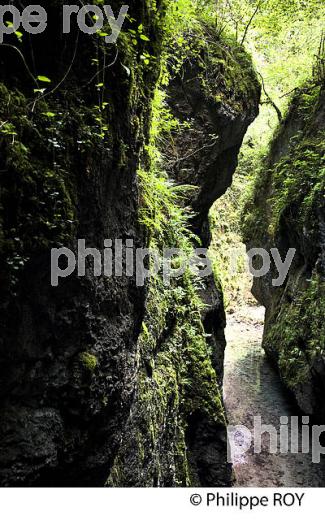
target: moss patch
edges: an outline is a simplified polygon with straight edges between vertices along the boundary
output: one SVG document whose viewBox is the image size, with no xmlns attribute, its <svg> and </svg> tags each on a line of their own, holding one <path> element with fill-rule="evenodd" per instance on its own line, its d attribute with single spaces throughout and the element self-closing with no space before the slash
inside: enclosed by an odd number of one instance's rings
<svg viewBox="0 0 325 520">
<path fill-rule="evenodd" d="M 93 372 L 97 366 L 98 362 L 97 357 L 94 355 L 90 353 L 86 352 L 82 352 L 81 354 L 80 352 L 79 358 L 81 363 L 84 367 L 85 368 L 91 372 Z"/>
<path fill-rule="evenodd" d="M 264 346 L 268 352 L 275 352 L 278 358 L 279 368 L 283 379 L 292 391 L 297 385 L 307 382 L 310 378 L 310 369 L 316 358 L 321 359 L 325 353 L 325 282 L 315 272 L 312 279 L 307 282 L 295 293 L 293 302 L 284 302 L 281 306 L 274 322 L 269 325 L 264 340 Z"/>
</svg>

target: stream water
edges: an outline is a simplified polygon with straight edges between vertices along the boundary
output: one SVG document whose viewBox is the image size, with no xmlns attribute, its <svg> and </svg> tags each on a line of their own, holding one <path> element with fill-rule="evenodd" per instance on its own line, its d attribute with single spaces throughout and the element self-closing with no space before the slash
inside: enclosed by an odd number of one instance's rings
<svg viewBox="0 0 325 520">
<path fill-rule="evenodd" d="M 263 329 L 264 308 L 248 306 L 233 314 L 228 316 L 227 335 L 227 346 L 225 360 L 224 387 L 224 398 L 229 422 L 231 426 L 244 425 L 253 433 L 254 416 L 261 416 L 262 424 L 273 425 L 279 433 L 281 415 L 289 418 L 289 439 L 291 439 L 291 417 L 299 415 L 290 397 L 285 390 L 276 372 L 266 358 L 261 346 Z M 296 486 L 309 487 L 323 486 L 325 482 L 325 472 L 324 463 L 317 464 L 313 463 L 311 453 L 269 453 L 269 434 L 263 434 L 260 453 L 254 453 L 253 444 L 244 454 L 232 453 L 232 459 L 236 480 L 236 486 L 247 487 L 276 487 L 281 486 L 292 487 Z M 301 427 L 296 432 L 301 439 Z"/>
</svg>

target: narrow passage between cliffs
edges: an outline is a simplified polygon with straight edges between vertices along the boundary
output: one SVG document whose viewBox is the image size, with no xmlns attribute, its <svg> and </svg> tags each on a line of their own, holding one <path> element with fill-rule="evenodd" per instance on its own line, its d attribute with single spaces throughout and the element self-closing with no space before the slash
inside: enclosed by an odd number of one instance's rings
<svg viewBox="0 0 325 520">
<path fill-rule="evenodd" d="M 301 415 L 283 386 L 278 375 L 266 357 L 261 345 L 263 332 L 264 308 L 255 306 L 247 305 L 228 315 L 226 332 L 227 346 L 225 354 L 224 391 L 224 398 L 229 424 L 233 426 L 243 425 L 253 432 L 254 416 L 261 416 L 262 424 L 274 426 L 279 433 L 280 417 L 285 416 L 289 418 L 289 440 L 291 416 Z M 325 470 L 324 464 L 314 464 L 311 459 L 311 454 L 278 453 L 274 454 L 269 453 L 269 434 L 264 434 L 262 438 L 262 448 L 261 453 L 254 453 L 253 443 L 248 451 L 240 456 L 232 456 L 233 467 L 236 480 L 234 485 L 239 487 L 300 486 L 323 486 Z M 301 427 L 298 434 L 301 439 Z"/>
</svg>

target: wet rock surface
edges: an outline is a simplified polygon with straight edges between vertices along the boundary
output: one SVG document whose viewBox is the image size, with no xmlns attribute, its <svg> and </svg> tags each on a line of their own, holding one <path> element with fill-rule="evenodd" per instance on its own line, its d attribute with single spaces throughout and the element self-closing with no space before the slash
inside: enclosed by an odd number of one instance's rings
<svg viewBox="0 0 325 520">
<path fill-rule="evenodd" d="M 262 423 L 276 428 L 279 445 L 280 417 L 288 417 L 289 425 L 289 450 L 291 435 L 291 416 L 297 416 L 301 417 L 301 413 L 288 393 L 275 369 L 267 358 L 262 348 L 262 343 L 264 308 L 258 307 L 246 307 L 228 316 L 228 323 L 226 331 L 227 345 L 225 356 L 224 398 L 229 424 L 233 426 L 242 425 L 248 428 L 252 433 L 254 425 L 254 416 L 260 416 Z M 233 453 L 233 464 L 236 480 L 235 485 L 239 487 L 316 487 L 323 486 L 325 475 L 325 460 L 323 455 L 320 464 L 312 463 L 312 453 L 301 453 L 301 425 L 297 430 L 299 440 L 299 453 L 280 453 L 279 447 L 276 453 L 270 453 L 269 434 L 263 434 L 260 453 L 254 453 L 253 443 L 245 454 Z"/>
</svg>

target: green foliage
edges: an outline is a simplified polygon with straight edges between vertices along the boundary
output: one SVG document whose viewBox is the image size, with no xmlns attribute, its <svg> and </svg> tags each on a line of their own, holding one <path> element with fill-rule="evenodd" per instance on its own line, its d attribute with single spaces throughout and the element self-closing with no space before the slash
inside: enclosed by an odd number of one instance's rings
<svg viewBox="0 0 325 520">
<path fill-rule="evenodd" d="M 185 251 L 191 249 L 191 242 L 188 240 L 193 236 L 190 232 L 188 226 L 188 221 L 190 216 L 190 212 L 179 205 L 180 199 L 184 197 L 187 191 L 187 186 L 177 186 L 172 183 L 158 171 L 158 175 L 153 176 L 149 173 L 143 170 L 139 170 L 138 174 L 139 176 L 143 203 L 140 209 L 140 222 L 145 225 L 151 238 L 151 245 L 156 245 L 160 248 L 167 247 L 180 247 Z"/>
<path fill-rule="evenodd" d="M 265 207 L 260 203 L 262 198 L 269 198 L 272 194 L 268 190 L 268 179 L 271 174 L 265 159 L 269 152 L 269 146 L 278 123 L 277 115 L 269 101 L 270 97 L 284 113 L 291 99 L 290 93 L 299 87 L 305 92 L 307 105 L 311 108 L 317 101 L 317 88 L 306 91 L 306 79 L 311 76 L 315 55 L 319 48 L 319 42 L 323 27 L 324 11 L 324 3 L 317 0 L 306 2 L 299 0 L 282 1 L 277 0 L 251 1 L 225 0 L 217 3 L 217 25 L 221 33 L 230 30 L 239 42 L 245 37 L 245 45 L 251 53 L 256 68 L 262 75 L 267 95 L 263 92 L 260 115 L 250 127 L 241 150 L 234 185 L 229 191 L 229 199 L 234 200 L 234 206 L 229 205 L 228 199 L 224 199 L 231 216 L 234 212 L 242 223 L 244 239 L 247 243 L 253 237 L 263 241 L 269 231 L 273 235 L 282 212 L 288 205 L 291 195 L 295 200 L 304 190 L 306 201 L 305 211 L 312 198 L 316 200 L 320 187 L 320 180 L 314 186 L 313 181 L 312 163 L 307 164 L 303 159 L 304 151 L 310 149 L 311 153 L 316 153 L 312 144 L 308 149 L 307 142 L 298 149 L 296 158 L 284 159 L 278 171 L 278 188 L 273 195 L 274 209 L 272 223 L 267 230 Z M 242 282 L 235 278 L 225 279 L 229 270 L 228 264 L 221 272 L 232 297 L 234 293 L 233 288 Z M 230 240 L 232 248 L 234 240 L 240 247 L 240 238 L 236 234 L 223 239 L 226 244 Z M 284 177 L 286 186 L 285 190 L 280 189 Z M 298 163 L 285 166 L 285 160 Z M 307 178 L 304 179 L 303 167 L 306 167 Z M 237 213 L 238 201 L 243 210 Z M 302 206 L 300 220 L 304 219 Z M 238 178 L 239 190 L 235 187 Z M 309 193 L 307 187 L 313 184 Z M 298 174 L 295 180 L 296 165 Z M 299 102 L 303 105 L 302 96 Z M 242 285 L 238 292 L 242 293 Z"/>
<path fill-rule="evenodd" d="M 278 103 L 281 95 L 296 87 L 310 76 L 314 55 L 318 47 L 323 25 L 325 10 L 324 3 L 320 0 L 313 0 L 306 2 L 302 0 L 221 0 L 217 5 L 218 22 L 221 29 L 226 28 L 232 30 L 239 42 L 245 37 L 245 41 L 254 58 L 257 67 L 266 80 L 267 87 Z"/>
<path fill-rule="evenodd" d="M 146 227 L 149 239 L 149 246 L 157 248 L 161 253 L 164 247 L 177 247 L 186 253 L 191 253 L 194 244 L 197 240 L 189 228 L 189 221 L 192 215 L 190 211 L 186 206 L 186 201 L 188 194 L 197 188 L 191 186 L 174 184 L 169 178 L 164 168 L 164 158 L 162 150 L 171 137 L 171 133 L 176 127 L 179 131 L 181 127 L 179 122 L 173 118 L 165 102 L 165 95 L 161 89 L 157 88 L 154 96 L 151 122 L 150 141 L 145 150 L 149 169 L 140 168 L 138 172 L 141 193 L 139 217 L 140 222 Z"/>
<path fill-rule="evenodd" d="M 276 165 L 274 173 L 274 192 L 272 199 L 273 212 L 270 231 L 274 235 L 278 229 L 283 212 L 289 207 L 295 205 L 300 205 L 300 210 L 296 215 L 296 227 L 302 233 L 306 225 L 312 224 L 313 212 L 317 206 L 317 202 L 321 202 L 321 196 L 324 192 L 325 186 L 325 164 L 322 156 L 323 144 L 323 140 L 311 139 L 310 141 L 304 142 L 299 146 L 297 145 L 293 156 L 284 158 Z"/>
</svg>

